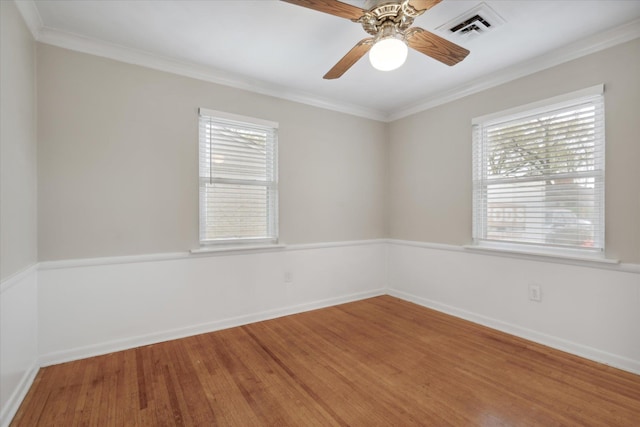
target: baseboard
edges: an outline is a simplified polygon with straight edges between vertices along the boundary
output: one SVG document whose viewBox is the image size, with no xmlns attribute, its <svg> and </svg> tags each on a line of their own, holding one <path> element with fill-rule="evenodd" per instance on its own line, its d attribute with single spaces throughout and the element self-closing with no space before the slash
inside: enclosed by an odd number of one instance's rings
<svg viewBox="0 0 640 427">
<path fill-rule="evenodd" d="M 251 314 L 166 331 L 117 340 L 95 345 L 41 355 L 39 361 L 40 366 L 43 367 L 106 354 L 138 347 L 225 329 L 318 309 L 379 296 L 387 294 L 385 289 L 379 289 L 332 298 Z"/>
<path fill-rule="evenodd" d="M 559 350 L 636 374 L 640 376 L 640 361 L 633 360 L 560 338 L 525 328 L 452 306 L 394 289 L 388 289 L 387 293 L 392 296 L 463 319 L 522 338 Z"/>
<path fill-rule="evenodd" d="M 34 381 L 39 369 L 38 363 L 34 363 L 30 369 L 24 374 L 20 382 L 9 398 L 5 406 L 0 411 L 0 427 L 8 427 L 13 419 L 30 388 Z"/>
</svg>

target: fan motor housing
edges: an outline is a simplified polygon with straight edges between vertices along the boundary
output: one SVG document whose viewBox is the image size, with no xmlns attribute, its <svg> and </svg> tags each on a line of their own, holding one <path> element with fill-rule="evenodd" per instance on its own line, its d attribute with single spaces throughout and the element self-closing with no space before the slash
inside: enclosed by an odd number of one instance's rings
<svg viewBox="0 0 640 427">
<path fill-rule="evenodd" d="M 407 29 L 412 25 L 415 18 L 425 12 L 423 11 L 418 11 L 409 4 L 408 0 L 406 0 L 401 3 L 396 2 L 392 3 L 386 3 L 377 6 L 369 10 L 359 19 L 354 21 L 361 24 L 364 30 L 371 35 L 378 35 L 385 23 L 391 22 L 399 31 L 403 31 Z"/>
</svg>

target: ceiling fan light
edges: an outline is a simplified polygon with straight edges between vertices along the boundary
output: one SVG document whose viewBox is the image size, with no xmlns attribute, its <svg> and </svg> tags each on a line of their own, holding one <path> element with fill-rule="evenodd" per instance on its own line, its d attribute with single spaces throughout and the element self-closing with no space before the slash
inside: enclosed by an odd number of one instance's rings
<svg viewBox="0 0 640 427">
<path fill-rule="evenodd" d="M 372 66 L 381 71 L 390 71 L 398 68 L 403 65 L 406 60 L 408 53 L 408 48 L 405 42 L 398 38 L 391 37 L 382 39 L 375 43 L 372 47 L 369 53 L 369 59 Z"/>
</svg>

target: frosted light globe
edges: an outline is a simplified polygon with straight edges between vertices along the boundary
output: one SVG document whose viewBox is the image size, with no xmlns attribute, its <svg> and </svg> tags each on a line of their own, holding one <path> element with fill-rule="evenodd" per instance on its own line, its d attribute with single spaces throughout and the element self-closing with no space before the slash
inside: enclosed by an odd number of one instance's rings
<svg viewBox="0 0 640 427">
<path fill-rule="evenodd" d="M 372 66 L 377 69 L 383 71 L 390 71 L 399 68 L 406 60 L 408 53 L 408 46 L 400 39 L 391 37 L 383 39 L 374 44 L 369 53 L 369 59 Z"/>
</svg>

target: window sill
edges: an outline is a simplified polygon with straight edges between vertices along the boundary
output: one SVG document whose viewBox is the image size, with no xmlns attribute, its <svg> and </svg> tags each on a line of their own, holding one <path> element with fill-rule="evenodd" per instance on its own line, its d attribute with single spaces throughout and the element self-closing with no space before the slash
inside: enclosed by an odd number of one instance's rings
<svg viewBox="0 0 640 427">
<path fill-rule="evenodd" d="M 617 265 L 621 262 L 616 259 L 609 259 L 599 255 L 587 256 L 589 255 L 573 255 L 550 251 L 539 250 L 528 250 L 515 247 L 487 246 L 486 245 L 465 245 L 463 249 L 480 252 L 485 252 L 491 254 L 511 256 L 524 259 L 537 260 L 552 261 L 583 265 L 592 263 L 601 265 L 603 264 L 612 266 Z"/>
<path fill-rule="evenodd" d="M 253 253 L 260 252 L 266 252 L 283 249 L 287 246 L 283 244 L 246 244 L 244 245 L 226 245 L 206 246 L 196 249 L 189 250 L 192 255 L 211 254 L 217 254 L 249 252 Z"/>
</svg>

